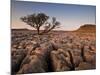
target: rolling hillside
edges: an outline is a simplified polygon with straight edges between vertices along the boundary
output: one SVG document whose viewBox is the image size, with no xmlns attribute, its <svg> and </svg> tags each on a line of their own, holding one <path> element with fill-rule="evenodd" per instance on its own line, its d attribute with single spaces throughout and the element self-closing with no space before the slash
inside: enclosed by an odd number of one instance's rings
<svg viewBox="0 0 100 75">
<path fill-rule="evenodd" d="M 84 32 L 95 33 L 96 31 L 96 25 L 88 24 L 87 24 L 80 26 L 81 27 L 77 30 L 75 31 L 80 32 Z"/>
</svg>

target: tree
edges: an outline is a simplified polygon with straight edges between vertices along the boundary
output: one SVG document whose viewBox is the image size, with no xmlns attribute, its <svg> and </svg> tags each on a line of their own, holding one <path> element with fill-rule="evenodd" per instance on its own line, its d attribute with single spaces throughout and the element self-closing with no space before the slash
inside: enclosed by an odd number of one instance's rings
<svg viewBox="0 0 100 75">
<path fill-rule="evenodd" d="M 21 20 L 29 25 L 37 30 L 37 33 L 38 35 L 47 33 L 53 30 L 54 29 L 59 27 L 60 23 L 61 22 L 56 21 L 56 19 L 57 18 L 53 17 L 51 22 L 48 22 L 48 20 L 50 17 L 43 13 L 39 13 L 37 14 L 33 13 L 35 14 L 24 16 L 25 17 L 21 17 Z M 43 28 L 43 31 L 40 32 L 40 29 Z"/>
</svg>

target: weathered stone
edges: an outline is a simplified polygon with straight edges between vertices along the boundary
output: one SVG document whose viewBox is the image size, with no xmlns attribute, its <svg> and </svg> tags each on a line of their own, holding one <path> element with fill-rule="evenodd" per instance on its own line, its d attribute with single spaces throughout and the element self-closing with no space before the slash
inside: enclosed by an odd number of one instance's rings
<svg viewBox="0 0 100 75">
<path fill-rule="evenodd" d="M 96 56 L 94 52 L 89 51 L 85 51 L 84 55 L 86 62 L 88 62 L 92 63 L 96 61 L 95 58 L 96 60 Z"/>
<path fill-rule="evenodd" d="M 26 74 L 25 73 L 27 74 L 28 73 L 41 73 L 46 71 L 44 70 L 42 65 L 43 65 L 42 61 L 39 61 L 41 60 L 36 57 L 33 57 L 35 58 L 31 60 L 28 64 L 24 64 L 22 68 L 20 69 L 18 73 L 24 74 L 22 73 Z"/>
<path fill-rule="evenodd" d="M 95 65 L 94 67 L 92 64 L 84 62 L 81 62 L 77 68 L 74 69 L 77 70 L 86 70 L 91 69 L 95 69 Z"/>
<path fill-rule="evenodd" d="M 52 51 L 51 53 L 51 57 L 53 69 L 55 71 L 66 71 L 70 70 L 70 68 L 72 65 L 70 61 L 69 54 L 61 49 L 57 50 L 59 51 Z"/>
</svg>

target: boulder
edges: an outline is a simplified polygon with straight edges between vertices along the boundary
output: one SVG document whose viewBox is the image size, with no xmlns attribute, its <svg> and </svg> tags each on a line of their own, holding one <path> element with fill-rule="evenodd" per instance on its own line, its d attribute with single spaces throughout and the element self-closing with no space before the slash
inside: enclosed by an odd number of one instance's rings
<svg viewBox="0 0 100 75">
<path fill-rule="evenodd" d="M 66 71 L 70 70 L 71 65 L 72 66 L 70 61 L 69 54 L 61 49 L 57 50 L 59 51 L 52 51 L 51 54 L 51 59 L 53 70 L 54 71 Z"/>
<path fill-rule="evenodd" d="M 33 73 L 42 73 L 46 71 L 44 70 L 42 61 L 39 60 L 41 59 L 38 59 L 35 55 L 34 59 L 30 59 L 32 60 L 27 64 L 24 63 L 22 67 L 18 72 L 18 74 L 22 74 Z"/>
</svg>

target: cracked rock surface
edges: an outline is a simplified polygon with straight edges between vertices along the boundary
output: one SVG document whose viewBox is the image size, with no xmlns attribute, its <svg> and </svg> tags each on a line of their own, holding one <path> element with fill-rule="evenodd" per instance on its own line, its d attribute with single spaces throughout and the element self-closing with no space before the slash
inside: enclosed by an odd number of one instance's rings
<svg viewBox="0 0 100 75">
<path fill-rule="evenodd" d="M 11 70 L 12 74 L 22 74 L 37 73 L 52 72 L 69 71 L 76 70 L 80 70 L 95 69 L 96 67 L 96 45 L 95 34 L 91 33 L 84 33 L 84 37 L 83 34 L 71 32 L 63 32 L 60 34 L 57 32 L 53 33 L 48 36 L 49 35 L 41 35 L 40 38 L 41 38 L 40 41 L 37 37 L 37 35 L 35 35 L 26 31 L 25 33 L 16 31 L 12 33 L 12 37 L 11 56 Z M 83 35 L 82 36 L 82 37 L 79 36 Z M 86 36 L 87 35 L 89 36 Z"/>
</svg>

